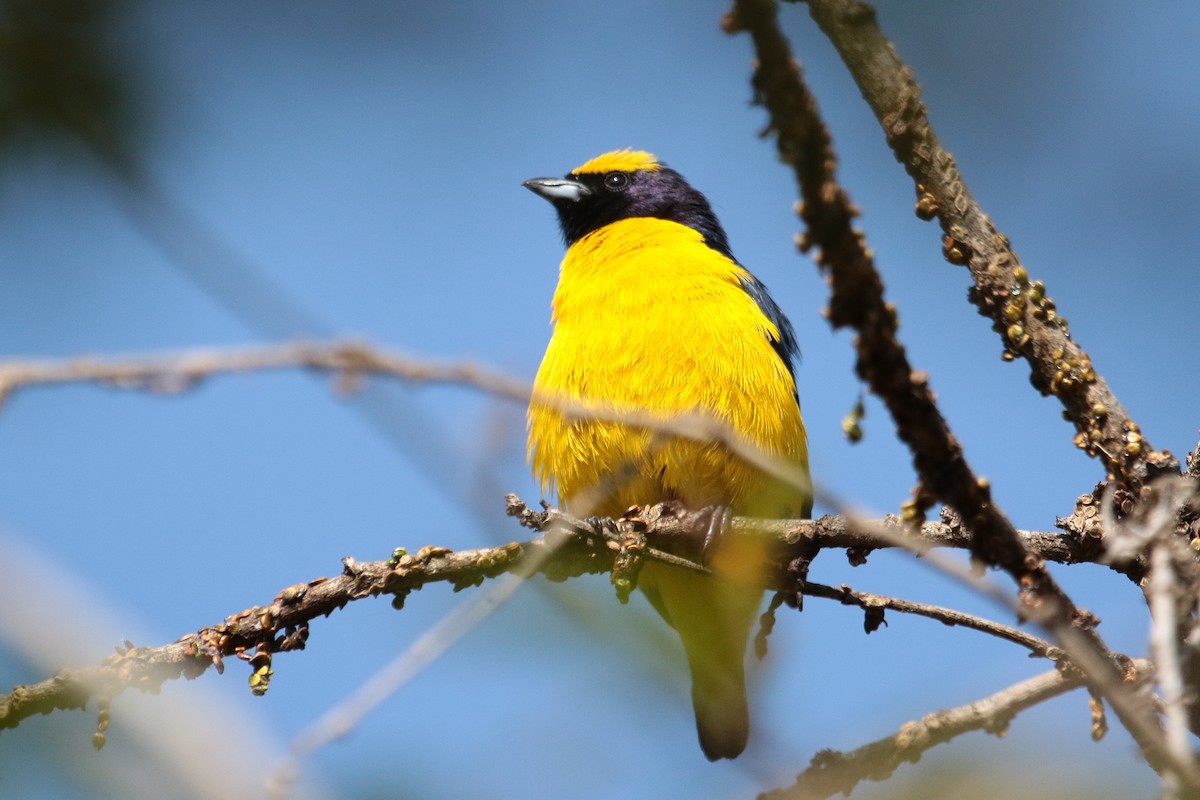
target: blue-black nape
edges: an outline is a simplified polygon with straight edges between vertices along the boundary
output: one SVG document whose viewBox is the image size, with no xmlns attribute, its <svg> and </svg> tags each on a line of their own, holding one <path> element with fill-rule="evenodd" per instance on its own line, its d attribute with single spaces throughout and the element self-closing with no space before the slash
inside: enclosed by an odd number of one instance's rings
<svg viewBox="0 0 1200 800">
<path fill-rule="evenodd" d="M 706 197 L 692 186 L 676 171 L 667 167 L 663 167 L 658 170 L 638 174 L 639 180 L 627 191 L 631 202 L 631 216 L 651 216 L 680 223 L 696 230 L 702 234 L 707 245 L 729 258 L 733 259 L 726 234 Z"/>
</svg>

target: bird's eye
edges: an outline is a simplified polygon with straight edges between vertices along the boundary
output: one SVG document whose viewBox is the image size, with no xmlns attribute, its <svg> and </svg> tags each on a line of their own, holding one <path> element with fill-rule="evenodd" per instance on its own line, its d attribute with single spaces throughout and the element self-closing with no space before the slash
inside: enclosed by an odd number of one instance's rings
<svg viewBox="0 0 1200 800">
<path fill-rule="evenodd" d="M 608 190 L 619 191 L 625 189 L 628 185 L 630 181 L 629 175 L 624 172 L 613 171 L 605 175 L 604 180 L 604 185 Z"/>
</svg>

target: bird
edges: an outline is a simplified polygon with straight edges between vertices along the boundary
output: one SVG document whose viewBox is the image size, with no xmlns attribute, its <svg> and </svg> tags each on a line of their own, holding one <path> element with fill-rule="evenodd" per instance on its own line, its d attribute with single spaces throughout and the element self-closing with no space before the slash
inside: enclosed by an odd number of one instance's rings
<svg viewBox="0 0 1200 800">
<path fill-rule="evenodd" d="M 553 205 L 566 249 L 552 303 L 552 333 L 536 377 L 527 417 L 529 463 L 546 496 L 556 495 L 563 510 L 582 517 L 617 517 L 630 507 L 674 500 L 688 509 L 719 508 L 736 515 L 772 518 L 808 517 L 813 501 L 806 438 L 794 368 L 799 349 L 792 325 L 762 283 L 733 257 L 726 234 L 706 197 L 651 153 L 627 148 L 599 155 L 561 178 L 533 178 L 522 184 Z M 638 587 L 680 636 L 691 675 L 693 708 L 702 751 L 710 761 L 736 758 L 747 746 L 749 726 L 744 655 L 762 601 L 765 552 L 745 537 L 719 537 L 705 554 L 708 574 L 647 559 L 638 577 Z M 789 464 L 802 479 L 785 480 L 750 463 L 724 444 L 664 435 L 621 419 L 621 413 L 704 414 L 772 460 Z M 593 419 L 564 404 L 582 404 L 598 413 Z"/>
</svg>

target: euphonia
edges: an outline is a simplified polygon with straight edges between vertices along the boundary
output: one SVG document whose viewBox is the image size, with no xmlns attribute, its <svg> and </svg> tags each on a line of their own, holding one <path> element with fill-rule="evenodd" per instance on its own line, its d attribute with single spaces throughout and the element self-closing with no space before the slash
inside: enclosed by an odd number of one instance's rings
<svg viewBox="0 0 1200 800">
<path fill-rule="evenodd" d="M 772 458 L 787 461 L 807 477 L 807 445 L 792 362 L 798 351 L 794 330 L 763 284 L 733 257 L 725 233 L 705 196 L 648 152 L 625 149 L 598 156 L 561 178 L 535 178 L 523 184 L 554 205 L 567 249 L 552 304 L 553 332 L 538 373 L 528 416 L 530 463 L 547 496 L 556 492 L 563 509 L 578 516 L 620 516 L 629 506 L 674 500 L 693 510 L 720 505 L 739 515 L 773 518 L 807 517 L 811 509 L 812 487 L 783 482 L 748 464 L 723 445 L 669 437 L 641 427 L 564 412 L 536 398 L 559 397 L 607 412 L 698 413 L 709 415 Z M 639 588 L 682 639 L 692 678 L 692 697 L 701 748 L 710 760 L 737 757 L 746 747 L 749 729 L 744 670 L 747 643 L 762 600 L 763 552 L 729 536 L 704 555 L 711 575 L 647 560 L 639 576 Z"/>
</svg>

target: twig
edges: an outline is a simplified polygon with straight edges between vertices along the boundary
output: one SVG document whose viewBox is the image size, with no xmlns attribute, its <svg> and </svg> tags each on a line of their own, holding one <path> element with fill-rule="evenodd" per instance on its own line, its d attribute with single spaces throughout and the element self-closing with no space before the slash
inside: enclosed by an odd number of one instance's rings
<svg viewBox="0 0 1200 800">
<path fill-rule="evenodd" d="M 342 388 L 353 389 L 356 381 L 367 375 L 387 376 L 405 381 L 427 383 L 450 383 L 472 386 L 494 395 L 527 403 L 531 394 L 527 384 L 466 362 L 436 362 L 410 357 L 360 342 L 305 342 L 301 341 L 253 348 L 199 350 L 150 356 L 108 357 L 82 357 L 58 360 L 12 360 L 0 363 L 0 402 L 19 389 L 76 383 L 88 383 L 124 390 L 177 393 L 194 389 L 205 380 L 219 375 L 301 368 L 327 371 L 340 376 Z"/>
<path fill-rule="evenodd" d="M 289 796 L 304 761 L 318 750 L 347 735 L 370 713 L 422 671 L 514 595 L 524 583 L 525 575 L 510 574 L 475 593 L 466 601 L 444 616 L 343 701 L 328 711 L 293 739 L 289 754 L 268 779 L 268 795 L 274 799 Z M 536 568 L 536 564 L 530 563 L 523 573 Z M 541 557 L 550 555 L 544 549 Z"/>
<path fill-rule="evenodd" d="M 760 795 L 760 800 L 816 800 L 849 793 L 863 780 L 885 781 L 905 762 L 916 762 L 927 751 L 965 733 L 977 730 L 1002 735 L 1016 715 L 1028 708 L 1083 685 L 1083 679 L 1077 675 L 1068 675 L 1058 671 L 1050 671 L 1021 682 L 973 703 L 932 713 L 902 726 L 897 732 L 849 752 L 823 751 L 814 756 L 809 767 L 799 775 L 792 786 Z M 1139 671 L 1148 669 L 1148 662 L 1141 660 L 1133 662 Z"/>
<path fill-rule="evenodd" d="M 937 408 L 926 376 L 913 370 L 896 335 L 896 309 L 885 301 L 882 282 L 863 237 L 851 224 L 857 210 L 835 178 L 836 162 L 831 140 L 778 23 L 772 0 L 737 0 L 725 23 L 728 30 L 745 30 L 752 36 L 758 58 L 753 83 L 769 113 L 781 160 L 793 167 L 803 201 L 799 212 L 808 229 L 801 248 L 820 247 L 816 259 L 831 280 L 830 323 L 835 327 L 851 326 L 856 330 L 857 372 L 886 405 L 896 424 L 898 435 L 909 447 L 922 485 L 914 518 L 936 497 L 963 514 L 963 525 L 974 534 L 973 554 L 986 563 L 1004 568 L 1021 588 L 1022 610 L 1051 632 L 1088 679 L 1089 685 L 1107 698 L 1152 767 L 1162 775 L 1170 771 L 1186 776 L 1187 785 L 1200 786 L 1200 771 L 1191 763 L 1180 763 L 1166 747 L 1160 721 L 1142 694 L 1124 685 L 1124 670 L 1095 630 L 1092 616 L 1076 608 L 1048 571 L 1043 562 L 1026 551 L 1013 526 L 992 501 L 988 483 L 971 472 L 959 444 Z M 862 3 L 852 3 L 853 15 L 838 5 L 843 24 L 855 25 L 855 35 L 870 34 L 858 28 L 874 29 L 872 8 Z M 1133 453 L 1127 466 L 1145 463 L 1144 454 Z M 888 43 L 877 35 L 884 50 Z"/>
<path fill-rule="evenodd" d="M 1197 680 L 1194 675 L 1185 676 L 1183 648 L 1194 639 L 1196 591 L 1200 584 L 1200 571 L 1190 546 L 1175 534 L 1179 515 L 1193 512 L 1198 490 L 1193 479 L 1181 477 L 1159 479 L 1145 492 L 1146 498 L 1133 515 L 1117 524 L 1110 509 L 1111 497 L 1105 496 L 1105 524 L 1110 527 L 1111 555 L 1118 557 L 1124 552 L 1149 552 L 1149 569 L 1144 588 L 1151 615 L 1149 641 L 1158 676 L 1165 724 L 1166 743 L 1177 761 L 1190 762 L 1196 759 L 1188 737 L 1189 713 L 1196 714 L 1196 699 L 1187 697 L 1189 688 L 1194 689 Z M 1190 796 L 1186 778 L 1172 773 L 1166 776 L 1172 797 Z"/>
<path fill-rule="evenodd" d="M 582 418 L 620 423 L 686 439 L 721 445 L 748 463 L 807 492 L 813 490 L 809 473 L 786 459 L 772 456 L 713 415 L 701 413 L 662 414 L 635 407 L 615 407 L 605 403 L 578 400 L 558 393 L 536 391 L 527 383 L 467 362 L 436 362 L 415 358 L 360 342 L 300 342 L 256 348 L 198 351 L 149 357 L 78 358 L 53 361 L 0 361 L 0 404 L 18 389 L 72 383 L 89 383 L 125 390 L 176 393 L 193 389 L 202 381 L 216 375 L 303 367 L 337 374 L 341 388 L 352 391 L 364 375 L 384 376 L 408 382 L 453 384 L 471 387 L 495 396 L 524 404 L 536 402 Z"/>
<path fill-rule="evenodd" d="M 1158 678 L 1164 710 L 1166 743 L 1176 759 L 1185 763 L 1195 758 L 1189 745 L 1187 711 L 1184 704 L 1184 688 L 1177 644 L 1179 626 L 1177 593 L 1180 589 L 1175 580 L 1169 544 L 1165 539 L 1155 543 L 1150 549 L 1150 570 L 1147 580 L 1147 590 L 1151 613 L 1150 643 Z M 1183 789 L 1177 776 L 1170 774 L 1166 778 L 1173 795 L 1178 797 Z"/>
<path fill-rule="evenodd" d="M 912 528 L 894 514 L 877 519 L 864 519 L 843 515 L 833 516 L 827 515 L 816 519 L 768 520 L 734 517 L 730 525 L 730 533 L 757 533 L 773 535 L 786 545 L 795 545 L 807 539 L 821 548 L 840 548 L 862 550 L 884 549 L 898 546 L 893 534 L 911 536 Z M 1047 560 L 1059 563 L 1099 562 L 1100 556 L 1090 552 L 1074 537 L 1060 532 L 1023 530 L 1018 532 L 1026 547 Z M 927 547 L 941 547 L 967 549 L 971 548 L 971 534 L 958 523 L 926 521 L 919 529 L 919 540 Z M 671 523 L 665 520 L 657 530 L 669 533 Z"/>
<path fill-rule="evenodd" d="M 868 613 L 865 624 L 868 633 L 873 631 L 883 620 L 884 609 L 930 618 L 951 626 L 960 626 L 979 631 L 1016 644 L 1029 650 L 1031 654 L 1056 661 L 1062 660 L 1066 655 L 1061 649 L 1042 639 L 1019 629 L 974 615 L 944 607 L 920 603 L 899 598 L 858 591 L 845 585 L 834 587 L 809 581 L 802 588 L 805 595 L 835 600 L 847 605 L 856 605 Z"/>
<path fill-rule="evenodd" d="M 1179 471 L 1178 461 L 1167 452 L 1154 450 L 1084 351 L 1070 336 L 1066 319 L 1060 315 L 1041 281 L 1032 280 L 1009 243 L 984 213 L 966 185 L 954 159 L 934 133 L 914 75 L 878 27 L 873 6 L 859 0 L 809 0 L 810 15 L 835 46 L 883 128 L 889 146 L 914 181 L 918 198 L 917 213 L 925 219 L 937 215 L 944 235 L 942 252 L 951 263 L 968 265 L 974 284 L 971 299 L 1001 337 L 1008 354 L 1020 354 L 1031 367 L 1033 384 L 1044 394 L 1057 396 L 1077 428 L 1076 444 L 1101 460 L 1110 474 L 1124 481 L 1134 490 L 1155 475 Z"/>
</svg>

